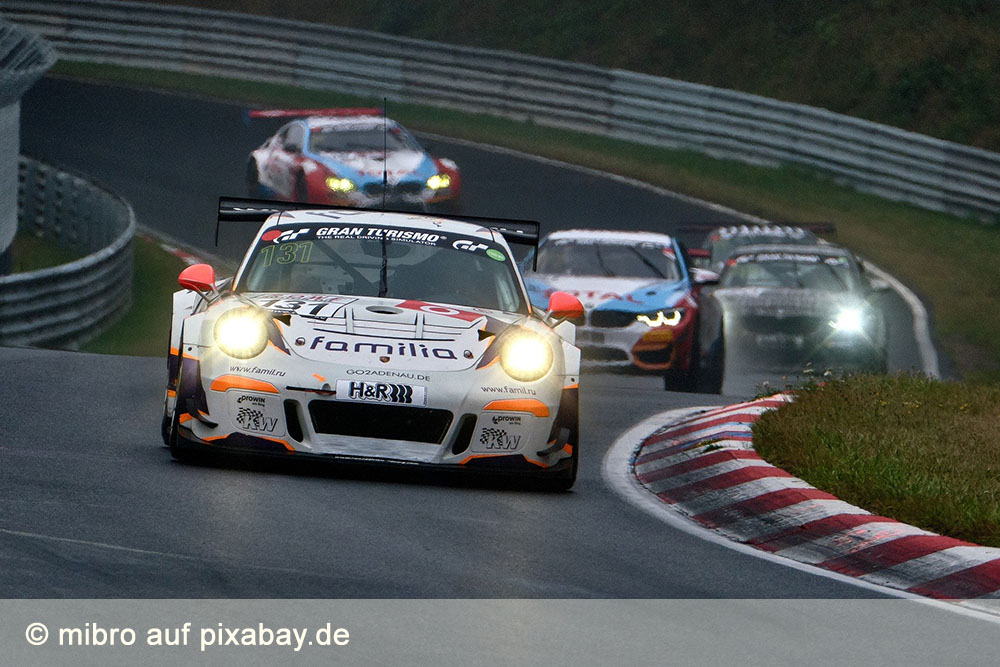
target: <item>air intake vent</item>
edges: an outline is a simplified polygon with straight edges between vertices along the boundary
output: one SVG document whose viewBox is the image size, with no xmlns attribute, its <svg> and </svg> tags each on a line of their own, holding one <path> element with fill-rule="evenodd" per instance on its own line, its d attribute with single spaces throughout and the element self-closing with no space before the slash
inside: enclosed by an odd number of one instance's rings
<svg viewBox="0 0 1000 667">
<path fill-rule="evenodd" d="M 468 449 L 476 426 L 477 418 L 475 414 L 466 414 L 461 417 L 454 441 L 451 448 L 452 453 L 456 455 L 460 454 Z"/>
</svg>

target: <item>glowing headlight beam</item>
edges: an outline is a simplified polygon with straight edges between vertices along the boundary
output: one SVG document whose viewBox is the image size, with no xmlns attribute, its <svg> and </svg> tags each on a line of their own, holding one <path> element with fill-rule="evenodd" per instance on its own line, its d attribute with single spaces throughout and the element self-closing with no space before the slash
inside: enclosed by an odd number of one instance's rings
<svg viewBox="0 0 1000 667">
<path fill-rule="evenodd" d="M 499 353 L 500 363 L 505 372 L 512 378 L 519 381 L 528 382 L 538 380 L 548 373 L 553 363 L 553 352 L 551 346 L 541 335 L 528 331 L 518 331 L 509 336 L 503 343 Z"/>
<path fill-rule="evenodd" d="M 682 318 L 682 311 L 678 310 L 673 310 L 669 311 L 658 311 L 653 319 L 645 314 L 638 315 L 636 319 L 641 322 L 652 328 L 663 326 L 676 326 Z"/>
<path fill-rule="evenodd" d="M 345 178 L 329 177 L 325 180 L 326 185 L 331 191 L 344 193 L 353 191 L 357 188 L 353 181 Z"/>
<path fill-rule="evenodd" d="M 268 333 L 265 315 L 251 308 L 238 308 L 228 311 L 220 316 L 215 325 L 214 334 L 216 342 L 220 350 L 231 357 L 241 359 L 248 359 L 259 355 L 266 348 L 268 340 Z"/>
<path fill-rule="evenodd" d="M 431 176 L 426 182 L 426 186 L 433 190 L 438 190 L 450 187 L 451 183 L 451 179 L 449 175 L 445 173 L 441 173 Z"/>
<path fill-rule="evenodd" d="M 839 312 L 836 318 L 829 323 L 832 328 L 838 331 L 846 333 L 859 333 L 863 331 L 864 323 L 864 319 L 863 314 L 860 308 L 845 308 Z"/>
</svg>

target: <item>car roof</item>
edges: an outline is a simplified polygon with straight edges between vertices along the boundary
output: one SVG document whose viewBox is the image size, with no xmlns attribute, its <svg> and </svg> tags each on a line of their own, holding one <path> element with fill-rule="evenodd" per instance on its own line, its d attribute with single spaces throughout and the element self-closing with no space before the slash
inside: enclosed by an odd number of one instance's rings
<svg viewBox="0 0 1000 667">
<path fill-rule="evenodd" d="M 385 119 L 378 115 L 347 115 L 343 116 L 312 116 L 302 119 L 310 129 L 359 129 L 382 128 L 384 123 L 388 129 L 395 129 L 400 127 L 398 123 L 390 119 Z"/>
<path fill-rule="evenodd" d="M 285 211 L 273 214 L 262 224 L 261 231 L 280 225 L 296 224 L 319 225 L 332 227 L 357 225 L 384 226 L 458 234 L 485 239 L 506 245 L 499 233 L 494 234 L 489 228 L 479 224 L 459 221 L 426 214 L 353 209 L 333 210 L 303 210 Z"/>
<path fill-rule="evenodd" d="M 728 238 L 736 238 L 755 237 L 759 236 L 815 239 L 816 235 L 811 230 L 797 226 L 762 223 L 760 224 L 748 224 L 724 226 L 717 227 L 710 232 L 709 239 L 719 235 Z"/>
<path fill-rule="evenodd" d="M 665 245 L 671 245 L 673 241 L 672 237 L 666 234 L 652 232 L 582 229 L 573 229 L 571 230 L 562 230 L 549 233 L 546 238 L 550 240 L 576 240 L 597 243 L 603 242 L 616 243 L 629 243 L 642 242 L 659 243 Z"/>
</svg>

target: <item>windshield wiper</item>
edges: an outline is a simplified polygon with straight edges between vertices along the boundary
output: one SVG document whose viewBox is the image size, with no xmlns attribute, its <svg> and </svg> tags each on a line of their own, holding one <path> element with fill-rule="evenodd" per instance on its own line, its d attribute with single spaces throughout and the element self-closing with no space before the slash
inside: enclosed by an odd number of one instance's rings
<svg viewBox="0 0 1000 667">
<path fill-rule="evenodd" d="M 634 247 L 627 246 L 629 250 L 637 256 L 643 263 L 646 266 L 656 275 L 661 278 L 666 278 L 665 274 L 659 270 L 659 268 L 655 265 Z"/>
<path fill-rule="evenodd" d="M 594 246 L 598 262 L 600 266 L 605 272 L 608 277 L 616 277 L 616 274 L 609 269 L 606 265 L 601 254 L 600 249 L 600 244 L 595 242 Z"/>
</svg>

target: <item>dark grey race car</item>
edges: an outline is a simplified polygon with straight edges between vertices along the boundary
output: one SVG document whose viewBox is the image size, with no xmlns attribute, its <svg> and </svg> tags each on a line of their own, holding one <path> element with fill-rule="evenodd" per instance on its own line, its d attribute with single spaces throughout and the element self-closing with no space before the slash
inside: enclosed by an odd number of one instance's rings
<svg viewBox="0 0 1000 667">
<path fill-rule="evenodd" d="M 700 338 L 702 383 L 707 391 L 720 391 L 725 364 L 739 364 L 742 368 L 797 372 L 810 365 L 816 370 L 885 372 L 887 368 L 887 335 L 885 319 L 875 296 L 888 287 L 880 281 L 869 279 L 859 261 L 850 251 L 833 245 L 760 245 L 741 248 L 727 260 L 717 285 L 704 288 L 702 293 Z"/>
</svg>

